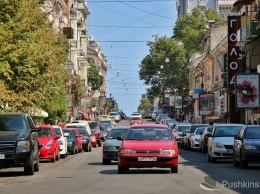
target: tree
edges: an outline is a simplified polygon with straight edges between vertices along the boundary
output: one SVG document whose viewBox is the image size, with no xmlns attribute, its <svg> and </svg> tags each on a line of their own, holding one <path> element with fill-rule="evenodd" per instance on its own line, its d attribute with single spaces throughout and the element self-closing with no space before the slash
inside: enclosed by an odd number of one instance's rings
<svg viewBox="0 0 260 194">
<path fill-rule="evenodd" d="M 146 113 L 153 110 L 153 106 L 148 99 L 144 98 L 143 97 L 140 101 L 140 105 L 138 107 L 138 112 L 145 113 Z"/>
<path fill-rule="evenodd" d="M 180 90 L 185 87 L 186 89 L 188 86 L 188 71 L 185 65 L 186 60 L 185 57 L 185 52 L 184 48 L 178 45 L 178 41 L 170 38 L 154 36 L 155 37 L 155 41 L 148 42 L 149 50 L 150 53 L 141 61 L 139 75 L 140 79 L 144 81 L 145 84 L 151 86 L 147 91 L 148 96 L 162 96 L 162 93 L 167 89 L 172 90 L 176 88 Z M 161 64 L 164 67 L 161 70 Z M 167 64 L 166 57 L 169 61 Z"/>
<path fill-rule="evenodd" d="M 66 55 L 69 47 L 64 36 L 56 33 L 53 28 L 48 22 L 48 14 L 41 11 L 41 5 L 39 0 L 19 0 L 14 1 L 4 0 L 0 0 L 0 76 L 0 84 L 1 88 L 0 99 L 2 111 L 7 111 L 5 106 L 8 105 L 8 111 L 18 111 L 29 112 L 34 109 L 43 108 L 51 115 L 56 112 L 63 112 L 59 114 L 65 114 L 67 106 L 65 102 L 66 96 L 64 84 L 64 80 L 66 73 L 64 66 L 66 59 Z"/>
<path fill-rule="evenodd" d="M 204 31 L 208 21 L 210 20 L 214 20 L 217 22 L 221 21 L 220 16 L 219 18 L 218 13 L 210 9 L 204 12 L 203 12 L 198 8 L 196 8 L 192 10 L 192 14 L 181 17 L 177 20 L 174 28 L 173 29 L 173 39 L 181 40 L 186 50 L 187 55 L 186 57 L 188 62 L 189 57 L 195 52 L 200 53 L 204 51 L 203 49 Z"/>
<path fill-rule="evenodd" d="M 99 75 L 99 70 L 96 66 L 94 62 L 94 59 L 92 58 L 88 58 L 88 62 L 90 63 L 90 68 L 88 70 L 88 84 L 91 85 L 92 89 L 92 90 L 96 91 L 94 90 L 99 90 L 103 83 L 104 78 L 103 77 L 102 75 Z"/>
</svg>

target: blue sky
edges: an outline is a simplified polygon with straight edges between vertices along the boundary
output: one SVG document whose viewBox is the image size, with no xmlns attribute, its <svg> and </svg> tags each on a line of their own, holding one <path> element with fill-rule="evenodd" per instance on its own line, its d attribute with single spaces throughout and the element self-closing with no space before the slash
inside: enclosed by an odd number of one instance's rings
<svg viewBox="0 0 260 194">
<path fill-rule="evenodd" d="M 87 6 L 91 13 L 88 17 L 88 35 L 92 35 L 99 44 L 103 52 L 107 59 L 107 66 L 111 66 L 113 67 L 108 69 L 106 83 L 107 81 L 107 98 L 111 94 L 117 102 L 120 110 L 122 109 L 128 116 L 137 109 L 143 94 L 145 94 L 148 86 L 144 85 L 142 80 L 139 80 L 138 67 L 142 60 L 149 52 L 149 47 L 146 45 L 148 41 L 154 41 L 153 35 L 165 36 L 170 37 L 173 33 L 173 27 L 177 19 L 176 2 L 175 0 L 87 0 Z"/>
</svg>

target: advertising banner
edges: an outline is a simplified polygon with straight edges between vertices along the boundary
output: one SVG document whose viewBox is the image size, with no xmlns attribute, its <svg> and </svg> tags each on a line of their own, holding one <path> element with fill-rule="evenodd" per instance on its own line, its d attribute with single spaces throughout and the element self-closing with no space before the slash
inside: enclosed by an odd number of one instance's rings
<svg viewBox="0 0 260 194">
<path fill-rule="evenodd" d="M 175 96 L 169 96 L 169 106 L 171 107 L 175 107 Z"/>
<path fill-rule="evenodd" d="M 199 115 L 204 116 L 213 116 L 215 112 L 214 111 L 214 93 L 203 93 L 199 94 Z"/>
<path fill-rule="evenodd" d="M 235 79 L 236 88 L 235 86 L 236 103 L 236 108 L 259 108 L 260 103 L 259 96 L 259 74 L 255 74 L 250 73 L 252 74 L 236 74 Z"/>
<path fill-rule="evenodd" d="M 180 109 L 182 108 L 182 96 L 175 96 L 175 108 Z"/>
<path fill-rule="evenodd" d="M 192 100 L 193 102 L 192 96 L 186 95 L 187 96 L 182 96 L 182 108 L 186 110 L 188 110 L 193 109 L 193 105 Z"/>
<path fill-rule="evenodd" d="M 108 108 L 112 108 L 112 98 L 106 98 L 106 105 Z"/>
</svg>

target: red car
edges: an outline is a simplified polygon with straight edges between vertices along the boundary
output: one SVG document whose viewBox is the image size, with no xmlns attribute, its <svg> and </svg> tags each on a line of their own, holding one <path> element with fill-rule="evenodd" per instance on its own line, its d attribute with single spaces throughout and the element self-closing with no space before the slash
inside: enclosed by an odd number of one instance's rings
<svg viewBox="0 0 260 194">
<path fill-rule="evenodd" d="M 173 134 L 170 130 L 167 125 L 157 124 L 134 124 L 136 125 L 131 125 L 122 140 L 122 143 L 118 151 L 118 173 L 120 174 L 124 173 L 131 168 L 150 168 L 154 167 L 165 168 L 169 168 L 172 173 L 178 173 L 178 147 L 176 142 L 175 142 Z"/>
<path fill-rule="evenodd" d="M 93 131 L 92 132 L 92 133 L 90 137 L 91 141 L 92 147 L 97 147 L 97 140 L 95 135 Z"/>
<path fill-rule="evenodd" d="M 102 135 L 100 123 L 99 121 L 90 121 L 89 124 L 91 131 L 93 131 L 96 137 L 97 143 L 100 148 L 102 145 L 102 141 L 101 139 Z"/>
<path fill-rule="evenodd" d="M 39 154 L 39 159 L 49 159 L 53 162 L 60 159 L 60 153 L 59 155 L 60 149 L 60 145 L 58 140 L 60 137 L 60 135 L 56 134 L 55 131 L 51 125 L 40 125 L 41 129 L 42 130 L 38 132 L 39 148 L 40 156 Z"/>
<path fill-rule="evenodd" d="M 74 137 L 77 137 L 78 141 L 78 153 L 82 152 L 83 148 L 82 143 L 82 137 L 83 135 L 79 133 L 78 129 L 76 128 L 66 128 L 72 130 L 74 134 Z"/>
</svg>

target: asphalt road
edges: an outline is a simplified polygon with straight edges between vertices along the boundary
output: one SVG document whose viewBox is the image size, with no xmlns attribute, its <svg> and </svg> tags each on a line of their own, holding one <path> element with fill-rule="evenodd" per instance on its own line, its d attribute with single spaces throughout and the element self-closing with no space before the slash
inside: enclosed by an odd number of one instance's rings
<svg viewBox="0 0 260 194">
<path fill-rule="evenodd" d="M 212 193 L 237 193 L 254 194 L 259 193 L 260 183 L 260 165 L 251 166 L 247 169 L 240 169 L 233 166 L 232 162 L 227 160 L 216 163 L 211 163 L 207 162 L 206 154 L 191 151 L 179 150 L 179 174 L 171 174 L 169 169 L 161 169 L 157 168 L 151 169 L 132 169 L 126 174 L 117 174 L 117 162 L 114 162 L 110 165 L 102 165 L 102 147 L 92 148 L 92 152 L 85 152 L 75 155 L 71 155 L 67 158 L 54 163 L 45 161 L 40 163 L 40 171 L 31 176 L 24 176 L 22 168 L 4 169 L 0 170 L 0 194 L 12 194 L 16 193 L 23 194 L 65 194 L 69 193 L 82 194 L 160 194 L 162 193 L 167 194 L 178 193 L 183 194 Z M 212 191 L 206 190 L 202 187 L 206 185 L 204 178 L 210 175 L 213 179 L 212 186 L 215 182 L 217 187 L 211 187 Z M 129 121 L 123 120 L 117 125 L 129 125 Z M 152 121 L 146 119 L 145 123 Z"/>
</svg>

